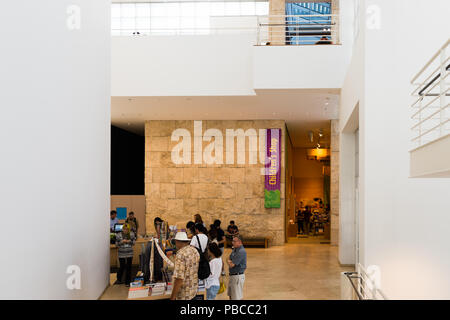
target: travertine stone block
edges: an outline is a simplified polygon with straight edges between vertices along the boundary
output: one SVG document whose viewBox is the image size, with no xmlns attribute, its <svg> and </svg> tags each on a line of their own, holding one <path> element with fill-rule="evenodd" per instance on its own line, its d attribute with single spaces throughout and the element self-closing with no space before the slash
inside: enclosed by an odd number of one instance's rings
<svg viewBox="0 0 450 320">
<path fill-rule="evenodd" d="M 178 183 L 176 184 L 175 185 L 175 198 L 178 199 L 191 199 L 191 186 L 190 184 Z"/>
<path fill-rule="evenodd" d="M 218 186 L 219 188 L 219 198 L 228 199 L 235 199 L 236 197 L 236 185 L 230 184 L 222 184 Z"/>
<path fill-rule="evenodd" d="M 237 184 L 237 189 L 236 198 L 239 199 L 247 199 L 254 198 L 253 189 L 251 184 Z"/>
<path fill-rule="evenodd" d="M 146 150 L 145 155 L 145 168 L 149 168 L 150 166 L 152 154 L 151 152 L 147 152 Z"/>
<path fill-rule="evenodd" d="M 230 181 L 230 172 L 229 168 L 225 168 L 221 167 L 219 168 L 214 168 L 213 171 L 213 179 L 214 183 L 227 183 L 227 185 Z"/>
<path fill-rule="evenodd" d="M 175 184 L 173 183 L 161 183 L 160 186 L 160 194 L 161 198 L 167 199 L 171 199 L 175 198 Z"/>
<path fill-rule="evenodd" d="M 244 183 L 245 181 L 245 168 L 233 168 L 235 169 L 229 170 L 229 177 L 230 183 Z"/>
<path fill-rule="evenodd" d="M 187 219 L 192 216 L 198 213 L 199 211 L 199 203 L 198 199 L 184 199 L 183 202 L 183 216 L 179 218 Z"/>
<path fill-rule="evenodd" d="M 174 167 L 183 167 L 184 165 L 185 164 L 180 164 L 178 165 L 174 162 L 172 161 L 171 152 L 169 151 L 165 152 L 160 152 L 160 166 L 163 167 L 169 168 Z"/>
<path fill-rule="evenodd" d="M 261 174 L 260 173 L 260 168 L 247 168 L 249 167 L 245 168 L 245 178 L 244 180 L 246 184 L 248 184 L 261 183 L 261 182 L 263 178 Z"/>
<path fill-rule="evenodd" d="M 145 183 L 151 183 L 152 181 L 152 169 L 146 167 L 145 170 Z"/>
<path fill-rule="evenodd" d="M 263 183 L 254 183 L 252 184 L 247 184 L 247 185 L 252 191 L 252 198 L 264 198 L 264 189 L 265 187 Z"/>
<path fill-rule="evenodd" d="M 149 138 L 148 138 L 146 143 L 148 144 L 147 150 L 151 152 L 156 152 L 160 151 L 161 152 L 165 152 L 169 151 L 169 138 L 167 137 L 151 137 Z"/>
<path fill-rule="evenodd" d="M 199 181 L 199 168 L 185 168 L 187 167 L 183 168 L 183 182 L 186 183 L 198 183 Z"/>
<path fill-rule="evenodd" d="M 165 183 L 170 182 L 168 178 L 167 172 L 168 168 L 152 168 L 152 182 L 157 183 Z"/>
<path fill-rule="evenodd" d="M 275 231 L 282 231 L 284 228 L 284 223 L 283 219 L 267 219 L 267 226 L 268 230 Z"/>
<path fill-rule="evenodd" d="M 184 179 L 183 178 L 184 171 L 183 168 L 168 168 L 167 171 L 168 180 L 171 182 L 176 183 L 183 183 Z"/>
<path fill-rule="evenodd" d="M 252 199 L 245 199 L 245 206 L 246 208 L 245 213 L 248 214 L 261 214 L 262 210 L 261 209 L 261 200 L 258 198 L 254 198 Z"/>
<path fill-rule="evenodd" d="M 168 199 L 168 203 L 167 208 L 168 214 L 173 215 L 171 216 L 177 217 L 183 214 L 184 213 L 183 206 L 183 200 L 181 199 Z"/>
<path fill-rule="evenodd" d="M 158 199 L 154 198 L 146 198 L 146 213 L 155 215 L 156 214 L 160 215 L 164 214 L 167 210 L 167 203 L 168 205 L 167 199 L 159 198 Z"/>
<path fill-rule="evenodd" d="M 150 121 L 146 121 L 145 128 L 145 134 L 146 136 L 155 137 L 170 137 L 172 133 L 175 129 L 175 121 L 166 121 L 152 120 Z"/>
<path fill-rule="evenodd" d="M 203 199 L 198 201 L 199 214 L 203 217 L 206 215 L 211 215 L 214 211 L 214 199 Z"/>
<path fill-rule="evenodd" d="M 331 237 L 330 241 L 332 246 L 338 246 L 339 244 L 339 228 L 331 228 Z"/>
<path fill-rule="evenodd" d="M 215 215 L 220 217 L 229 213 L 232 212 L 232 202 L 227 199 L 214 199 L 214 211 L 209 214 L 213 214 L 214 213 Z"/>
<path fill-rule="evenodd" d="M 331 223 L 331 228 L 338 229 L 339 227 L 339 215 L 332 214 L 330 217 Z"/>
<path fill-rule="evenodd" d="M 199 168 L 199 183 L 214 183 L 214 168 Z"/>
<path fill-rule="evenodd" d="M 152 198 L 156 197 L 160 197 L 160 184 L 158 183 L 146 183 L 145 186 L 145 193 L 148 197 L 152 197 Z"/>
<path fill-rule="evenodd" d="M 240 199 L 236 198 L 238 199 L 229 200 L 232 202 L 232 209 L 233 213 L 237 215 L 241 215 L 245 214 L 245 199 Z"/>
</svg>

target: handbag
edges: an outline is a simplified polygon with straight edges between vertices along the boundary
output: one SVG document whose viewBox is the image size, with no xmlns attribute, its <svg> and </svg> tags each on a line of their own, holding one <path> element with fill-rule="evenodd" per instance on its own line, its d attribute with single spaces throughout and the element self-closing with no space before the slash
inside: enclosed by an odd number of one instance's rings
<svg viewBox="0 0 450 320">
<path fill-rule="evenodd" d="M 208 278 L 211 273 L 210 268 L 210 266 L 206 254 L 207 256 L 207 251 L 205 248 L 205 252 L 203 252 L 200 241 L 198 235 L 196 235 L 197 241 L 200 248 L 199 250 L 197 247 L 197 251 L 198 251 L 200 256 L 198 272 L 198 278 L 201 280 Z"/>
<path fill-rule="evenodd" d="M 224 278 L 224 269 L 223 260 L 222 262 L 222 274 L 220 278 L 220 285 L 219 289 L 218 294 L 220 294 L 224 292 L 225 292 L 226 288 L 226 286 Z"/>
<path fill-rule="evenodd" d="M 220 288 L 219 289 L 218 294 L 220 294 L 224 292 L 225 292 L 226 288 L 225 282 L 223 278 L 223 276 L 221 276 L 220 284 Z"/>
</svg>

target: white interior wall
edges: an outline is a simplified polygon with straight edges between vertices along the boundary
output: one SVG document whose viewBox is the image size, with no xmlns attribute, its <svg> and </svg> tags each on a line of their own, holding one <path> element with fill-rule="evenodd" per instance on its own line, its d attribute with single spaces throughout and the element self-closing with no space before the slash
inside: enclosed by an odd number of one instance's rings
<svg viewBox="0 0 450 320">
<path fill-rule="evenodd" d="M 110 106 L 109 75 L 110 25 L 109 0 L 47 0 L 31 1 L 3 1 L 0 5 L 0 37 L 2 44 L 0 67 L 0 87 L 1 115 L 0 136 L 1 154 L 0 181 L 1 215 L 5 226 L 0 234 L 2 270 L 0 281 L 0 299 L 97 299 L 109 283 L 109 204 Z M 66 272 L 68 265 L 78 265 L 81 271 L 81 290 L 69 290 L 65 284 L 69 276 Z M 72 30 L 67 27 L 68 9 L 71 4 L 80 7 L 81 28 Z"/>
<path fill-rule="evenodd" d="M 363 32 L 365 24 L 365 14 L 362 8 L 364 6 L 363 1 L 355 0 L 353 3 L 353 26 L 351 29 L 351 33 L 354 38 L 351 60 L 345 76 L 340 98 L 339 114 L 341 130 L 340 146 L 340 225 L 339 260 L 341 264 L 347 265 L 356 263 L 355 258 L 355 249 L 356 241 L 355 237 L 358 236 L 359 248 L 359 257 L 360 261 L 364 261 L 364 245 L 365 241 L 364 208 L 361 208 L 361 204 L 364 198 L 364 193 L 359 192 L 359 201 L 360 205 L 358 221 L 358 225 L 359 233 L 355 229 L 355 181 L 354 176 L 356 164 L 354 155 L 355 153 L 355 138 L 354 134 L 357 129 L 360 129 L 360 135 L 364 135 L 364 128 L 360 128 L 360 113 L 364 112 L 363 108 L 365 99 L 364 93 L 365 59 L 365 33 Z M 359 147 L 361 157 L 359 157 L 359 168 L 364 166 L 362 159 L 364 146 L 360 144 Z M 364 181 L 364 177 L 360 177 L 360 184 Z"/>
<path fill-rule="evenodd" d="M 417 0 L 400 0 L 394 1 L 366 0 L 364 10 L 370 8 L 372 13 L 367 13 L 367 19 L 371 27 L 360 30 L 365 36 L 363 57 L 356 57 L 352 59 L 364 59 L 364 75 L 363 96 L 360 108 L 360 207 L 363 229 L 364 250 L 363 265 L 380 265 L 382 290 L 392 299 L 450 299 L 450 236 L 447 229 L 450 224 L 448 201 L 450 179 L 409 179 L 410 104 L 412 88 L 409 81 L 449 37 L 448 0 L 423 1 Z M 362 92 L 345 85 L 342 96 L 358 96 Z M 349 102 L 342 106 L 341 115 L 345 116 L 352 107 Z M 371 22 L 379 22 L 379 28 L 374 28 Z"/>
<path fill-rule="evenodd" d="M 112 96 L 191 96 L 214 95 L 254 95 L 252 84 L 251 61 L 251 43 L 254 37 L 250 34 L 243 34 L 237 35 L 222 35 L 143 36 L 118 36 L 112 38 Z"/>
</svg>

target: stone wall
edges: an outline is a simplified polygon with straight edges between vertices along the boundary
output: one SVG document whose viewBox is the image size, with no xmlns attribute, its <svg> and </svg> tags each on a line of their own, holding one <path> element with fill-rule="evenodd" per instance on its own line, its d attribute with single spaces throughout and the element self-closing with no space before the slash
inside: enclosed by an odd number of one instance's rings
<svg viewBox="0 0 450 320">
<path fill-rule="evenodd" d="M 339 242 L 339 120 L 331 120 L 331 168 L 330 191 L 330 208 L 331 216 L 330 214 L 331 226 L 331 245 L 338 246 Z"/>
<path fill-rule="evenodd" d="M 194 214 L 199 213 L 208 227 L 216 219 L 220 219 L 225 229 L 230 220 L 234 220 L 239 227 L 243 236 L 269 236 L 272 240 L 270 245 L 283 245 L 285 237 L 285 142 L 286 133 L 284 121 L 272 120 L 246 121 L 202 121 L 202 131 L 213 128 L 220 130 L 223 135 L 224 164 L 194 164 L 194 121 L 181 121 L 147 121 L 145 127 L 146 143 L 145 172 L 146 218 L 147 229 L 150 233 L 154 230 L 153 219 L 158 216 L 172 224 L 184 228 L 187 222 L 193 219 Z M 260 174 L 263 167 L 258 158 L 257 164 L 249 164 L 249 141 L 246 137 L 245 153 L 246 157 L 244 164 L 238 164 L 236 160 L 231 164 L 226 164 L 226 129 L 240 129 L 246 130 L 252 128 L 258 133 L 258 129 L 277 128 L 282 128 L 282 137 L 281 208 L 273 209 L 264 209 L 264 176 Z M 190 132 L 192 153 L 191 164 L 175 164 L 171 157 L 171 150 L 181 141 L 170 141 L 173 130 L 181 128 Z M 234 148 L 235 160 L 238 146 L 235 139 Z M 212 142 L 203 141 L 203 150 Z"/>
<path fill-rule="evenodd" d="M 285 12 L 285 0 L 269 0 L 269 22 L 272 26 L 269 27 L 269 37 L 271 45 L 285 45 L 285 16 L 284 18 Z"/>
</svg>

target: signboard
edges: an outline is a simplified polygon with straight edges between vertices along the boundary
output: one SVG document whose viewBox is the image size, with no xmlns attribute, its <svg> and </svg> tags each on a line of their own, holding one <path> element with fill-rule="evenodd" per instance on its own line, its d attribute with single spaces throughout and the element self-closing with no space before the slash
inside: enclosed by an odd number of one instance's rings
<svg viewBox="0 0 450 320">
<path fill-rule="evenodd" d="M 117 207 L 116 209 L 117 215 L 117 219 L 119 220 L 123 220 L 127 219 L 127 208 L 125 207 Z"/>
<path fill-rule="evenodd" d="M 265 208 L 281 208 L 281 136 L 281 129 L 267 129 L 266 136 L 266 149 L 265 172 Z"/>
</svg>

